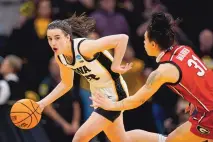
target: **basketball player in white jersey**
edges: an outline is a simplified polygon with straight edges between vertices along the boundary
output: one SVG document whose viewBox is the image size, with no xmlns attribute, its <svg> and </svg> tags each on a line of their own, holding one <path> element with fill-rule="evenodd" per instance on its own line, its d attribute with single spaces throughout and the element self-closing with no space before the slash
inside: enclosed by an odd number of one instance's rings
<svg viewBox="0 0 213 142">
<path fill-rule="evenodd" d="M 51 103 L 66 93 L 73 85 L 73 77 L 74 71 L 79 74 L 85 77 L 90 84 L 90 87 L 92 94 L 97 91 L 102 92 L 106 96 L 113 101 L 118 101 L 128 97 L 128 90 L 125 82 L 120 74 L 122 74 L 131 69 L 132 64 L 126 64 L 125 66 L 121 66 L 121 62 L 127 46 L 128 36 L 123 34 L 108 36 L 95 40 L 91 40 L 84 38 L 73 38 L 76 37 L 85 37 L 93 30 L 94 24 L 94 20 L 83 15 L 76 17 L 74 14 L 70 19 L 64 20 L 56 20 L 49 24 L 47 34 L 48 41 L 55 54 L 55 58 L 60 68 L 61 78 L 62 80 L 52 92 L 38 103 L 41 108 L 43 108 Z M 107 111 L 97 107 L 88 119 L 79 129 L 76 133 L 73 139 L 73 142 L 87 142 L 103 130 L 111 142 L 130 142 L 137 141 L 137 137 L 134 132 L 141 130 L 136 130 L 126 133 L 124 128 L 122 112 L 120 111 Z M 158 136 L 159 135 L 143 131 L 145 136 L 148 135 L 154 135 L 155 142 L 158 142 Z M 114 48 L 114 59 L 107 50 Z M 163 139 L 162 135 L 159 139 Z"/>
</svg>

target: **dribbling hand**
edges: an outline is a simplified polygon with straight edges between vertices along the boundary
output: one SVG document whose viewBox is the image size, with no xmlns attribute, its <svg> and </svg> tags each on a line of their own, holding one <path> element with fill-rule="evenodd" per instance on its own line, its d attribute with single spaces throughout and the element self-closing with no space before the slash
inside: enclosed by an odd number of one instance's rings
<svg viewBox="0 0 213 142">
<path fill-rule="evenodd" d="M 121 65 L 117 66 L 112 64 L 111 69 L 112 71 L 116 73 L 123 74 L 125 73 L 132 68 L 133 63 L 128 63 L 125 65 Z"/>
</svg>

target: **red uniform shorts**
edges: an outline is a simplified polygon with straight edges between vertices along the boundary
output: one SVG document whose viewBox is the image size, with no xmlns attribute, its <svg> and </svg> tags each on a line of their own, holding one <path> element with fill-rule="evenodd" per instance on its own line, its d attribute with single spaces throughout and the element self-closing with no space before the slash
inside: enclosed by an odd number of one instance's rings
<svg viewBox="0 0 213 142">
<path fill-rule="evenodd" d="M 192 133 L 198 136 L 208 139 L 213 139 L 213 111 L 207 112 L 199 112 L 195 110 L 195 112 L 190 116 L 189 120 L 192 124 L 192 126 L 190 130 Z"/>
</svg>

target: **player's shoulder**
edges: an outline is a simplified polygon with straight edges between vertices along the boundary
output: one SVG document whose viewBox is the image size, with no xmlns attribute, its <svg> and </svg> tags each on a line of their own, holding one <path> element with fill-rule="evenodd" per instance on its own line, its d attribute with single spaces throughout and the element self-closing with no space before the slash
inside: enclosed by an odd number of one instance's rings
<svg viewBox="0 0 213 142">
<path fill-rule="evenodd" d="M 166 55 L 168 56 L 166 57 L 169 57 L 169 60 L 172 61 L 177 62 L 181 61 L 182 62 L 185 58 L 186 57 L 189 55 L 194 54 L 194 53 L 193 49 L 189 46 L 185 45 L 177 45 L 175 46 L 170 48 L 169 52 L 171 53 Z"/>
<path fill-rule="evenodd" d="M 167 51 L 174 52 L 180 51 L 180 50 L 184 48 L 189 49 L 190 49 L 192 48 L 186 45 L 183 45 L 179 44 L 181 45 L 178 44 L 176 45 L 172 45 L 174 46 L 169 47 Z"/>
<path fill-rule="evenodd" d="M 75 42 L 79 42 L 83 40 L 86 40 L 88 38 L 74 38 L 73 41 Z"/>
<path fill-rule="evenodd" d="M 190 52 L 191 51 L 193 51 L 192 47 L 191 47 L 187 45 L 176 45 L 172 47 L 170 47 L 174 50 L 178 50 L 181 51 L 186 50 Z M 180 49 L 181 50 L 179 50 L 179 49 Z"/>
<path fill-rule="evenodd" d="M 157 70 L 161 75 L 162 77 L 167 78 L 173 78 L 180 75 L 181 74 L 181 70 L 179 68 L 175 63 L 171 62 L 166 62 L 164 63 L 159 65 L 159 68 L 158 66 Z"/>
<path fill-rule="evenodd" d="M 173 62 L 165 62 L 161 64 L 160 64 L 158 68 L 156 69 L 159 70 L 160 72 L 164 72 L 173 70 L 175 68 L 175 64 L 174 66 Z"/>
<path fill-rule="evenodd" d="M 77 48 L 81 47 L 79 46 L 87 48 L 95 45 L 97 43 L 94 42 L 95 40 L 87 38 L 75 38 L 74 40 L 73 38 L 73 43 L 75 47 L 73 48 L 79 47 Z"/>
</svg>

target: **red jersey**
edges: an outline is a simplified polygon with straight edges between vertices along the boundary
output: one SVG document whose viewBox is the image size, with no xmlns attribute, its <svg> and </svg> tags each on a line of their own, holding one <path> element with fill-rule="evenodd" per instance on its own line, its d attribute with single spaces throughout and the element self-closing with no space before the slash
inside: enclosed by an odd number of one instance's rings
<svg viewBox="0 0 213 142">
<path fill-rule="evenodd" d="M 172 47 L 168 50 L 159 56 L 159 62 L 160 64 L 169 62 L 176 66 L 180 73 L 180 77 L 178 82 L 174 84 L 168 84 L 169 89 L 170 88 L 185 99 L 186 100 L 196 106 L 198 111 L 207 112 L 213 110 L 213 71 L 207 68 L 200 59 L 193 51 L 192 49 L 186 46 L 177 45 Z"/>
</svg>

